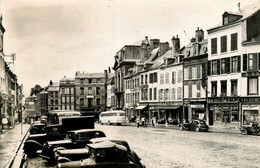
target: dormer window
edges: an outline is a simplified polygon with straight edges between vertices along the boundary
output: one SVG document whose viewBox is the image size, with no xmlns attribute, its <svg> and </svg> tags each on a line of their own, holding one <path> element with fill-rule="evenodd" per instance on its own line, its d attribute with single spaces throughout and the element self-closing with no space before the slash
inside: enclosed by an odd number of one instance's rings
<svg viewBox="0 0 260 168">
<path fill-rule="evenodd" d="M 223 25 L 228 24 L 228 16 L 225 16 L 223 19 Z"/>
</svg>

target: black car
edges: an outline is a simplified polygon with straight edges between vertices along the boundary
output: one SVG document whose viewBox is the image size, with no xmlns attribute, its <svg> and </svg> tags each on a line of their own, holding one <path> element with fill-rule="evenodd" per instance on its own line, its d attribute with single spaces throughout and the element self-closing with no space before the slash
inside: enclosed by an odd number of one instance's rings
<svg viewBox="0 0 260 168">
<path fill-rule="evenodd" d="M 42 151 L 39 151 L 40 155 L 41 156 L 52 162 L 54 158 L 54 148 L 57 147 L 69 149 L 81 148 L 85 147 L 88 142 L 89 144 L 89 140 L 93 138 L 104 137 L 106 137 L 105 133 L 102 131 L 94 129 L 80 129 L 82 130 L 68 131 L 68 132 L 65 139 L 64 140 L 52 141 L 48 141 L 48 142 L 44 144 Z"/>
<path fill-rule="evenodd" d="M 203 120 L 192 120 L 188 123 L 181 123 L 179 127 L 179 128 L 181 131 L 184 130 L 193 130 L 197 132 L 202 131 L 206 131 L 206 133 L 209 129 L 209 128 L 205 121 Z"/>
<path fill-rule="evenodd" d="M 66 162 L 79 160 L 88 158 L 90 155 L 89 150 L 87 145 L 86 148 L 76 149 L 71 149 L 67 150 L 67 149 L 64 150 L 60 149 L 56 150 L 55 154 L 55 158 L 57 163 L 61 163 Z M 101 138 L 94 138 L 89 141 L 89 144 L 93 144 L 102 142 L 107 141 L 109 141 L 117 144 L 126 147 L 127 151 L 130 161 L 131 161 L 136 164 L 140 167 L 143 167 L 141 160 L 135 152 L 136 151 L 131 150 L 127 142 L 123 140 L 116 139 L 112 139 L 105 137 Z"/>
<path fill-rule="evenodd" d="M 109 141 L 105 141 L 103 142 L 92 144 L 88 144 L 89 154 L 90 152 L 90 157 L 86 159 L 82 159 L 82 160 L 63 163 L 56 164 L 58 168 L 82 168 L 86 167 L 101 168 L 130 168 L 145 168 L 137 165 L 129 159 L 129 156 L 126 147 L 117 144 Z"/>
<path fill-rule="evenodd" d="M 240 129 L 242 135 L 245 135 L 250 134 L 248 135 L 255 134 L 259 134 L 260 132 L 260 128 L 259 123 L 253 123 L 252 126 L 242 126 Z"/>
</svg>

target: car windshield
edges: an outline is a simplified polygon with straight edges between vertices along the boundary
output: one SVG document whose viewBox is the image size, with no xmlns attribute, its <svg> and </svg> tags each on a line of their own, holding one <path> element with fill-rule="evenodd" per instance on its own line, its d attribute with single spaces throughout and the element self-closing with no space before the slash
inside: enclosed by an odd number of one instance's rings
<svg viewBox="0 0 260 168">
<path fill-rule="evenodd" d="M 75 133 L 73 132 L 68 132 L 66 136 L 66 139 L 73 139 L 75 135 Z"/>
</svg>

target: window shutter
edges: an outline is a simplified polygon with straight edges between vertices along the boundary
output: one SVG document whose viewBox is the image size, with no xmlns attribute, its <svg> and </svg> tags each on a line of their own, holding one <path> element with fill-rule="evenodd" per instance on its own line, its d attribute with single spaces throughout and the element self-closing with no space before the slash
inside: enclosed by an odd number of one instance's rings
<svg viewBox="0 0 260 168">
<path fill-rule="evenodd" d="M 199 64 L 197 67 L 197 78 L 200 79 L 201 77 L 201 68 Z"/>
<path fill-rule="evenodd" d="M 243 54 L 243 71 L 247 71 L 247 54 Z"/>
<path fill-rule="evenodd" d="M 226 71 L 229 75 L 230 71 L 230 58 L 226 58 Z"/>
<path fill-rule="evenodd" d="M 207 64 L 207 75 L 210 76 L 211 74 L 211 61 L 208 61 Z"/>
<path fill-rule="evenodd" d="M 258 53 L 258 70 L 260 70 L 260 53 Z"/>
<path fill-rule="evenodd" d="M 220 72 L 220 60 L 217 60 L 217 73 L 219 76 Z"/>
<path fill-rule="evenodd" d="M 240 72 L 241 70 L 241 56 L 238 56 L 237 60 L 238 58 L 237 67 L 237 71 Z"/>
<path fill-rule="evenodd" d="M 257 60 L 257 53 L 256 53 L 254 54 L 253 55 L 253 70 L 256 71 L 257 69 L 257 63 L 258 65 Z"/>
</svg>

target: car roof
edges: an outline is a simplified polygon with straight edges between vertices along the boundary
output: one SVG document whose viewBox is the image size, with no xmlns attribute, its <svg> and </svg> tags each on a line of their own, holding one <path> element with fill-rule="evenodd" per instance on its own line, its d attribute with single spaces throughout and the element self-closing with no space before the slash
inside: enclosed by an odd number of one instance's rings
<svg viewBox="0 0 260 168">
<path fill-rule="evenodd" d="M 78 130 L 68 131 L 68 133 L 73 132 L 77 134 L 78 133 L 91 132 L 100 132 L 105 133 L 103 131 L 96 129 L 80 129 Z"/>
<path fill-rule="evenodd" d="M 87 144 L 88 147 L 95 149 L 102 149 L 113 148 L 117 148 L 122 150 L 127 151 L 126 147 L 125 147 L 121 145 L 116 144 L 110 141 L 105 141 L 103 142 L 91 144 Z"/>
</svg>

